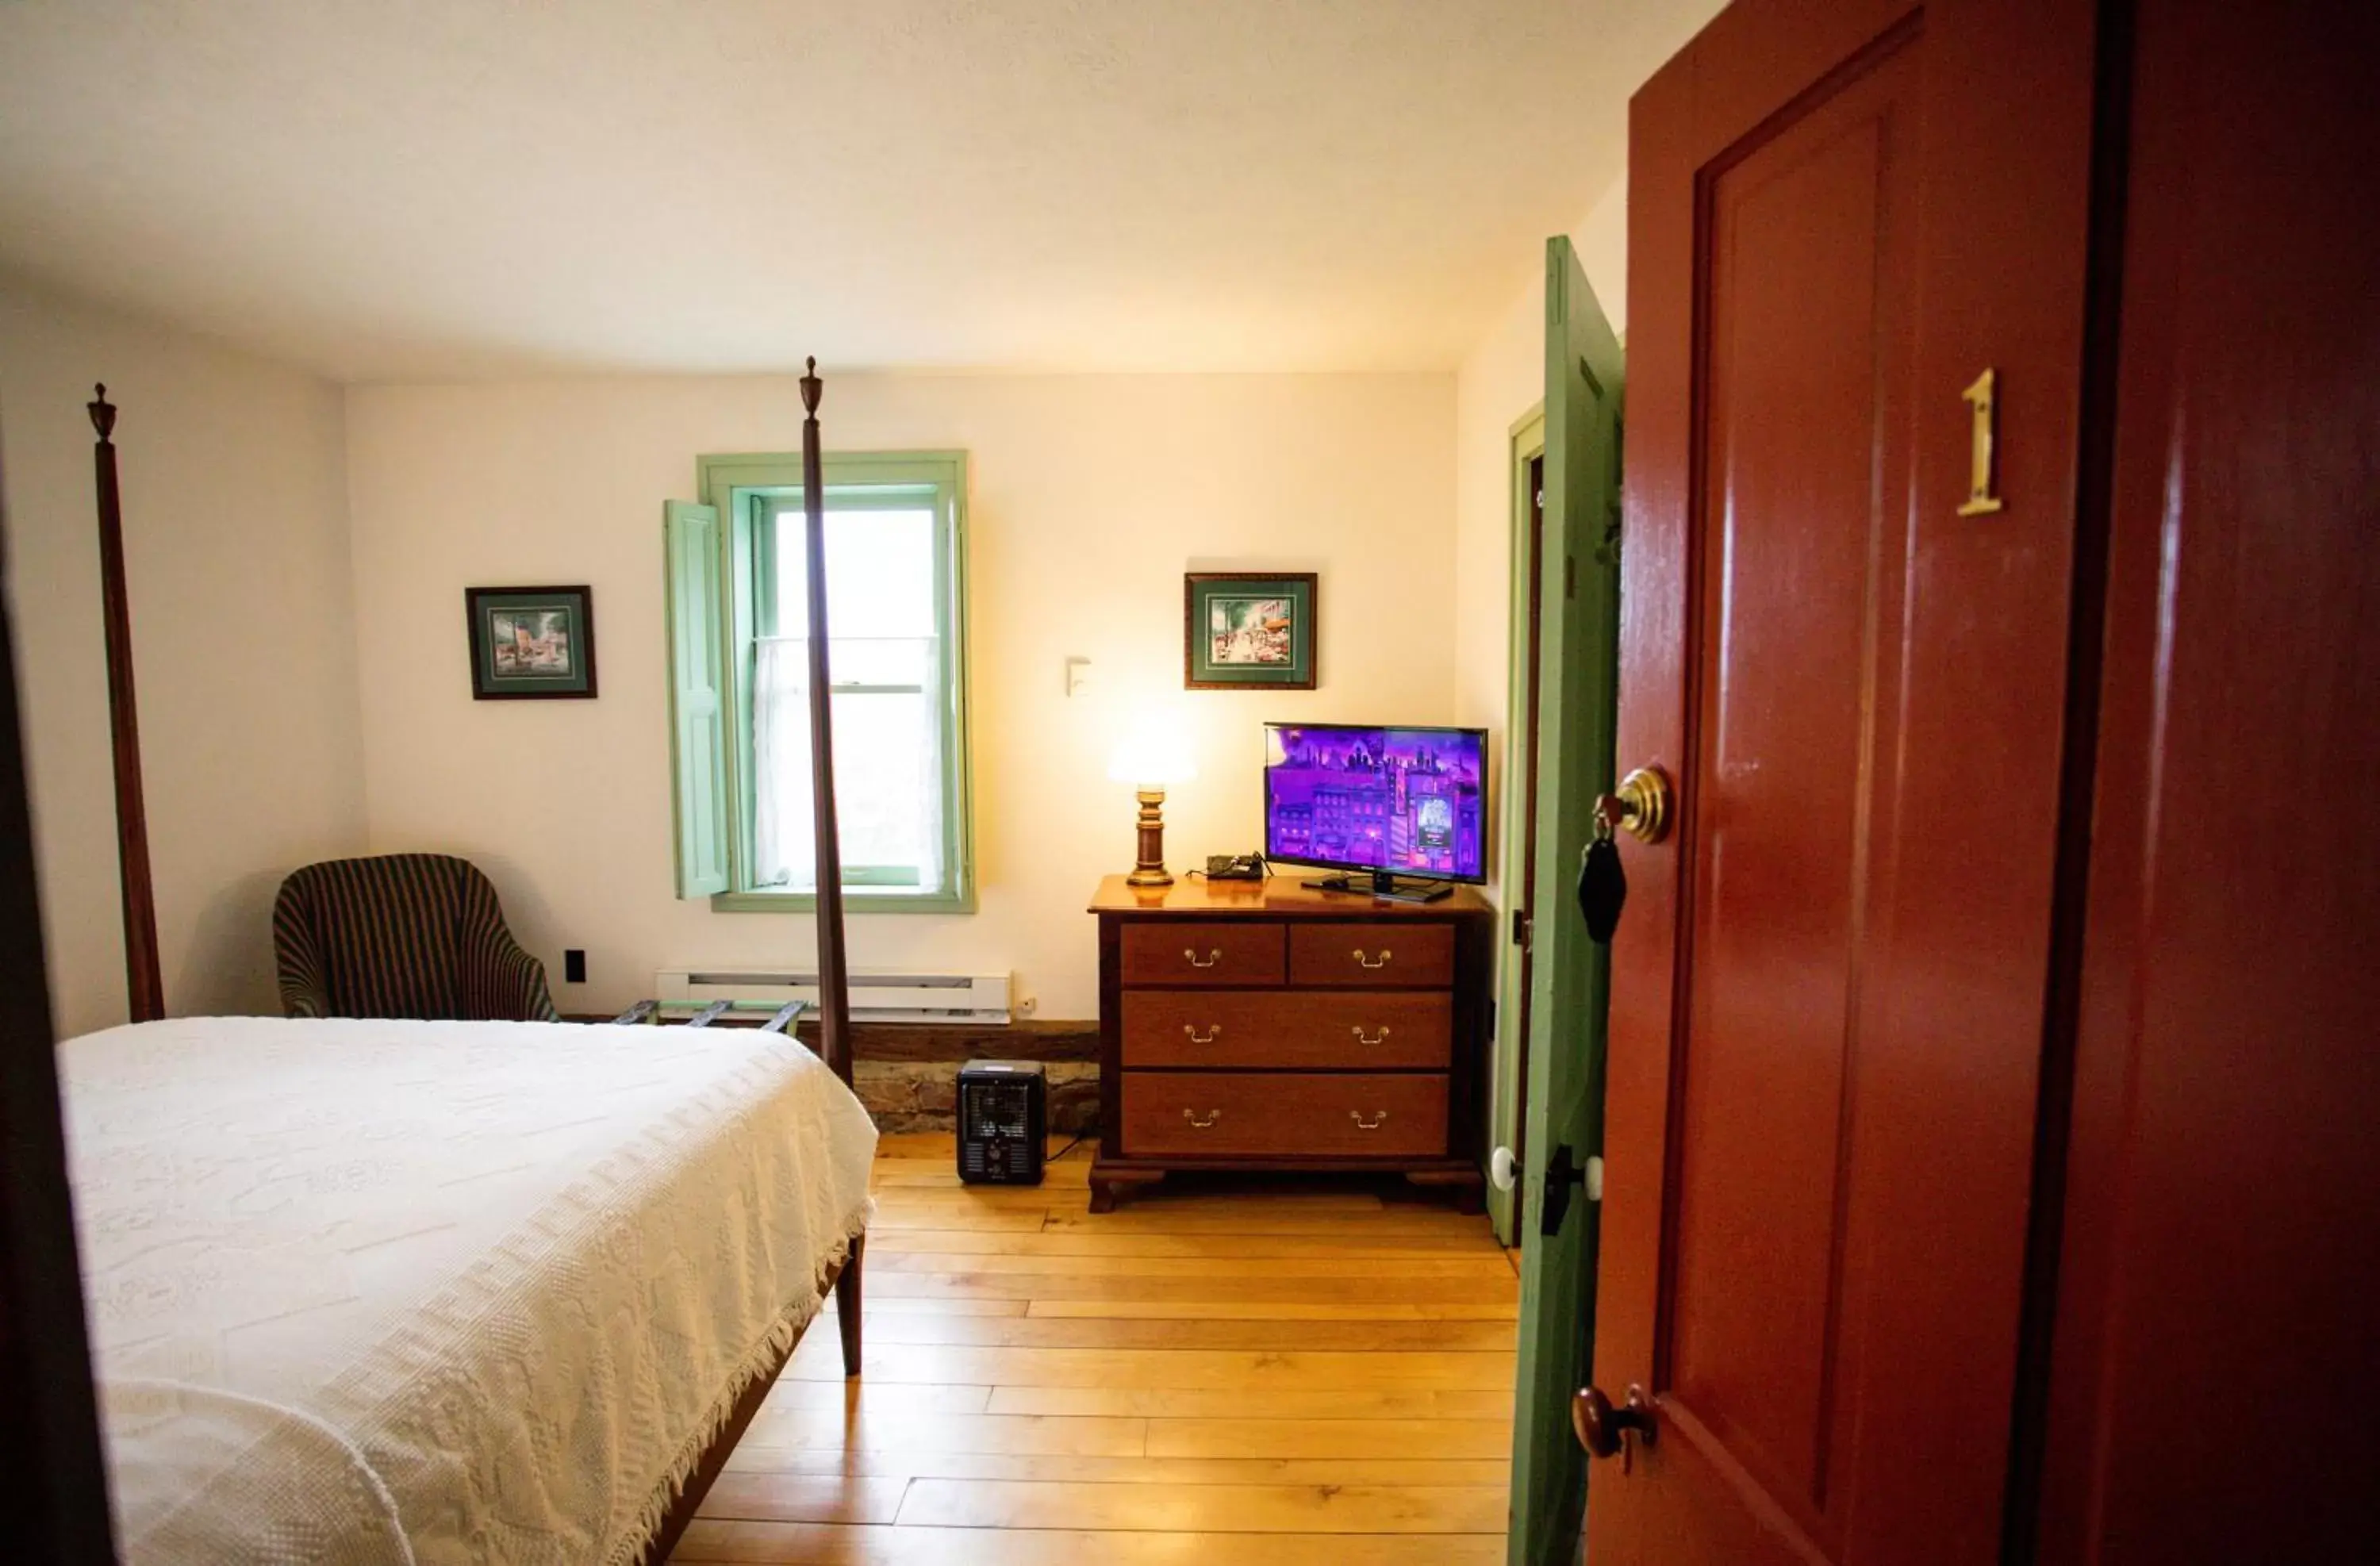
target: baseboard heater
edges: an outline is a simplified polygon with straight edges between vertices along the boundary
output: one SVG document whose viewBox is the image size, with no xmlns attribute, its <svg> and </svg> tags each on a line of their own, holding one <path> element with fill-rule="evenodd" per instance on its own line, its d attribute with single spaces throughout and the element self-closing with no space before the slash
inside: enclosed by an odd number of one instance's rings
<svg viewBox="0 0 2380 1566">
<path fill-rule="evenodd" d="M 852 1019 L 860 1022 L 998 1025 L 1011 1022 L 1013 974 L 976 975 L 888 969 L 854 969 L 846 976 Z M 815 972 L 755 968 L 709 969 L 662 969 L 656 976 L 656 996 L 664 1002 L 727 1002 L 735 1006 L 774 1010 L 789 1001 L 818 1002 L 818 977 Z"/>
</svg>

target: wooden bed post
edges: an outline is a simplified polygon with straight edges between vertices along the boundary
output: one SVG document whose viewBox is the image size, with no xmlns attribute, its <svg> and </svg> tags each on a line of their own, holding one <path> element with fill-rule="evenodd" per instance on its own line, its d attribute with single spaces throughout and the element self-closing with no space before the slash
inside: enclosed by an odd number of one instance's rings
<svg viewBox="0 0 2380 1566">
<path fill-rule="evenodd" d="M 848 1002 L 837 811 L 833 779 L 824 506 L 819 407 L 823 385 L 812 358 L 799 384 L 807 415 L 803 427 L 803 480 L 806 516 L 808 644 L 816 871 L 816 917 L 820 967 L 820 1043 L 823 1059 L 847 1085 L 853 1077 L 847 1019 Z"/>
<path fill-rule="evenodd" d="M 805 501 L 810 724 L 816 868 L 816 919 L 819 957 L 821 1057 L 848 1086 L 853 1078 L 839 840 L 832 760 L 825 521 L 819 407 L 823 386 L 812 357 L 799 383 L 806 414 L 803 429 L 803 490 Z M 857 1376 L 861 1363 L 862 1317 L 861 1271 L 865 1237 L 855 1236 L 835 1287 L 845 1375 Z"/>
<path fill-rule="evenodd" d="M 107 401 L 103 383 L 95 386 L 95 400 L 87 406 L 97 437 L 94 452 L 105 647 L 113 746 L 129 1017 L 134 1022 L 160 1020 L 165 1014 L 160 970 L 140 748 L 115 447 L 111 443 L 117 409 Z"/>
</svg>

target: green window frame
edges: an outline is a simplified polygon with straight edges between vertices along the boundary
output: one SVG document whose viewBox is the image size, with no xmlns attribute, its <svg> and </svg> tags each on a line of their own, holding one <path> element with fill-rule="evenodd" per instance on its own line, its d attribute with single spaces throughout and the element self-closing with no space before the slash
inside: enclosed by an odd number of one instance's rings
<svg viewBox="0 0 2380 1566">
<path fill-rule="evenodd" d="M 815 908 L 815 892 L 758 886 L 753 706 L 759 645 L 777 626 L 775 554 L 781 538 L 798 540 L 805 517 L 799 454 L 702 455 L 697 463 L 701 504 L 671 503 L 667 512 L 678 894 L 682 899 L 707 895 L 716 912 L 802 913 Z M 963 452 L 832 454 L 821 459 L 830 512 L 931 509 L 934 515 L 934 586 L 939 656 L 942 877 L 940 888 L 919 889 L 916 867 L 845 865 L 844 880 L 845 908 L 865 913 L 973 913 L 976 904 L 966 631 L 966 458 Z M 836 680 L 835 694 L 863 696 L 896 689 Z"/>
</svg>

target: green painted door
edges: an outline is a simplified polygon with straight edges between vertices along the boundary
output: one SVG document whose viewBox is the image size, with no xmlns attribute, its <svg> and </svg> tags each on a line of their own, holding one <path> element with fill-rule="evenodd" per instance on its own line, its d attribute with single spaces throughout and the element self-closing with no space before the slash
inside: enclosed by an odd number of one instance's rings
<svg viewBox="0 0 2380 1566">
<path fill-rule="evenodd" d="M 1552 1235 L 1546 1234 L 1548 1168 L 1561 1160 L 1579 1168 L 1601 1150 L 1607 971 L 1605 951 L 1588 941 L 1573 892 L 1596 798 L 1612 785 L 1617 692 L 1618 555 L 1622 360 L 1620 347 L 1566 237 L 1548 241 L 1543 568 L 1540 601 L 1538 811 L 1524 1176 L 1522 1184 L 1522 1293 L 1509 1560 L 1516 1566 L 1555 1566 L 1575 1559 L 1585 1485 L 1585 1459 L 1570 1430 L 1569 1402 L 1585 1372 L 1593 1323 L 1597 1208 L 1579 1183 L 1570 1183 L 1567 1210 Z"/>
</svg>

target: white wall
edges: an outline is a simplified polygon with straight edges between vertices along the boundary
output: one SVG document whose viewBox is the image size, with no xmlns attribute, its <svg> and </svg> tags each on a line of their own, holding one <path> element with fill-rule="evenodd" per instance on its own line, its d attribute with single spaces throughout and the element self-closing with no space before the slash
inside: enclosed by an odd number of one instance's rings
<svg viewBox="0 0 2380 1566">
<path fill-rule="evenodd" d="M 101 379 L 116 405 L 140 726 L 165 997 L 175 1014 L 276 1010 L 269 912 L 281 876 L 298 864 L 358 848 L 364 835 L 344 471 L 343 394 L 334 385 L 186 334 L 63 300 L 0 276 L 0 459 L 6 463 L 8 572 L 54 1012 L 62 1037 L 123 1021 L 126 1002 L 88 402 Z"/>
<path fill-rule="evenodd" d="M 1168 799 L 1170 862 L 1258 845 L 1260 722 L 1274 719 L 1449 722 L 1456 712 L 1454 381 L 1451 376 L 829 376 L 821 417 L 831 450 L 963 448 L 970 453 L 971 675 L 980 901 L 976 916 L 854 916 L 849 926 L 855 965 L 1013 967 L 1046 1017 L 1097 1015 L 1095 942 L 1084 906 L 1099 876 L 1130 868 L 1130 791 L 1105 780 L 1105 754 L 1129 709 L 1161 702 L 1197 734 L 1203 773 Z M 589 950 L 590 983 L 555 989 L 563 1009 L 603 1009 L 647 992 L 656 966 L 684 962 L 800 961 L 813 947 L 807 917 L 715 913 L 673 899 L 660 516 L 665 498 L 693 498 L 698 454 L 795 449 L 802 413 L 791 378 L 656 378 L 353 389 L 346 411 L 365 775 L 372 851 L 450 849 L 490 869 L 516 929 L 558 979 L 563 947 Z M 1183 692 L 1183 571 L 1243 566 L 1321 572 L 1320 689 L 1307 695 Z M 581 583 L 593 586 L 601 697 L 592 701 L 473 702 L 461 599 L 467 585 Z M 1090 658 L 1090 688 L 1063 695 L 1062 658 Z"/>
<path fill-rule="evenodd" d="M 1512 551 L 1511 433 L 1512 425 L 1543 401 L 1544 392 L 1544 268 L 1541 255 L 1535 270 L 1519 287 L 1495 324 L 1465 358 L 1455 379 L 1455 542 L 1458 636 L 1455 722 L 1491 730 L 1491 754 L 1502 760 L 1509 702 Z M 1626 183 L 1624 175 L 1609 188 L 1570 235 L 1593 289 L 1616 332 L 1625 326 Z M 1511 794 L 1499 783 L 1499 809 Z"/>
</svg>

